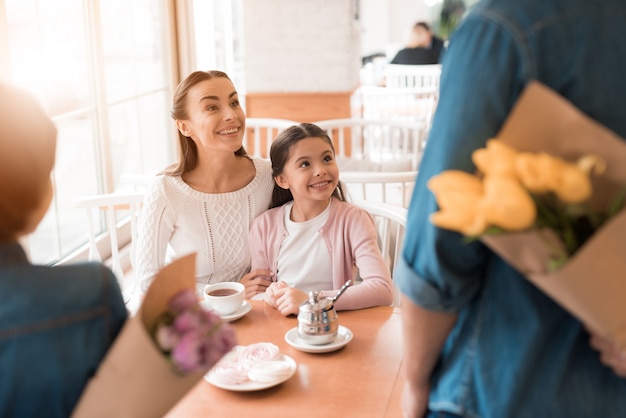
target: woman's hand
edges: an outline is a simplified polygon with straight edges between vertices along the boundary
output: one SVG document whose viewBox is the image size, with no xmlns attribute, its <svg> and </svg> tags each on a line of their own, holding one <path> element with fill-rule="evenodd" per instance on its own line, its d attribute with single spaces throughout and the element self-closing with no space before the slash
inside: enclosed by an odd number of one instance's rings
<svg viewBox="0 0 626 418">
<path fill-rule="evenodd" d="M 612 341 L 590 331 L 591 337 L 590 342 L 592 347 L 599 351 L 600 357 L 600 361 L 605 365 L 611 368 L 615 374 L 626 379 L 626 351 L 622 350 L 614 343 Z"/>
<path fill-rule="evenodd" d="M 273 273 L 267 270 L 258 269 L 250 272 L 245 275 L 240 279 L 240 283 L 244 284 L 245 288 L 245 298 L 250 299 L 257 294 L 264 293 L 269 286 L 273 283 L 272 279 L 275 275 Z"/>
<path fill-rule="evenodd" d="M 299 311 L 300 304 L 309 298 L 305 293 L 295 288 L 290 287 L 284 282 L 275 282 L 269 286 L 265 294 L 264 299 L 269 305 L 278 310 L 285 316 L 292 314 L 297 315 Z"/>
</svg>

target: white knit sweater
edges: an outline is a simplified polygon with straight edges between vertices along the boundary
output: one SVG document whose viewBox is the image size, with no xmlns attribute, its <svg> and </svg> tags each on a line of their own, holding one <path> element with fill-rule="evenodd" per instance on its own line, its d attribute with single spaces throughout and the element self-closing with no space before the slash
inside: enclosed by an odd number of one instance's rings
<svg viewBox="0 0 626 418">
<path fill-rule="evenodd" d="M 256 171 L 256 176 L 248 185 L 237 191 L 217 194 L 205 193 L 193 189 L 184 182 L 180 176 L 159 175 L 148 189 L 144 201 L 143 210 L 138 227 L 138 237 L 135 245 L 133 266 L 142 291 L 146 290 L 155 274 L 170 260 L 193 252 L 197 252 L 196 272 L 198 288 L 207 283 L 227 281 L 237 281 L 249 270 L 250 258 L 248 243 L 248 234 L 253 219 L 268 208 L 274 183 L 271 173 L 270 161 L 253 158 Z"/>
</svg>

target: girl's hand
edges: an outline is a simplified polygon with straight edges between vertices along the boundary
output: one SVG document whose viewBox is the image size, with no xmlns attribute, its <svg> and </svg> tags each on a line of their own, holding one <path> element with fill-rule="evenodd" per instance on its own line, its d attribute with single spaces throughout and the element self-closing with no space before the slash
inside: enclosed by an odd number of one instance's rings
<svg viewBox="0 0 626 418">
<path fill-rule="evenodd" d="M 298 289 L 290 287 L 282 282 L 284 285 L 274 291 L 274 294 L 276 307 L 282 314 L 286 316 L 291 314 L 296 315 L 299 313 L 299 307 L 304 301 L 308 299 L 308 295 Z"/>
<path fill-rule="evenodd" d="M 626 351 L 620 350 L 618 346 L 611 341 L 592 332 L 590 332 L 591 336 L 590 342 L 592 347 L 599 351 L 600 357 L 600 361 L 605 365 L 611 368 L 615 374 L 626 379 Z"/>
<path fill-rule="evenodd" d="M 278 290 L 289 286 L 286 283 L 281 281 L 282 282 L 274 282 L 269 285 L 265 292 L 264 297 L 264 301 L 274 309 L 278 309 L 277 302 L 277 298 L 276 294 Z"/>
<path fill-rule="evenodd" d="M 244 284 L 245 288 L 245 299 L 250 299 L 254 296 L 260 293 L 264 293 L 269 286 L 273 283 L 272 279 L 275 275 L 273 273 L 267 270 L 258 269 L 250 272 L 245 275 L 240 279 L 240 283 Z"/>
</svg>

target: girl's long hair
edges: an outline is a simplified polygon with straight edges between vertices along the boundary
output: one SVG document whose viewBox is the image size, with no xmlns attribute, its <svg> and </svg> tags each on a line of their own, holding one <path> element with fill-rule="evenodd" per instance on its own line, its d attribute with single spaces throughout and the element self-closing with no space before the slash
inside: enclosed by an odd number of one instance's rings
<svg viewBox="0 0 626 418">
<path fill-rule="evenodd" d="M 334 156 L 335 152 L 334 144 L 328 134 L 321 128 L 315 124 L 307 123 L 303 123 L 289 127 L 281 132 L 272 143 L 270 150 L 270 157 L 272 165 L 272 175 L 274 178 L 282 174 L 288 159 L 291 147 L 301 140 L 308 138 L 320 138 L 329 144 Z M 290 189 L 283 189 L 275 183 L 274 186 L 270 205 L 269 209 L 280 206 L 294 199 Z M 332 195 L 342 201 L 346 201 L 344 191 L 339 181 Z"/>
<path fill-rule="evenodd" d="M 177 87 L 174 96 L 171 112 L 171 117 L 175 120 L 187 120 L 189 117 L 187 113 L 187 101 L 189 91 L 198 83 L 220 77 L 230 80 L 227 74 L 221 71 L 213 70 L 209 71 L 195 71 L 188 75 Z M 166 168 L 162 173 L 171 176 L 179 176 L 194 169 L 196 167 L 198 159 L 198 151 L 195 142 L 189 137 L 184 136 L 178 129 L 177 131 L 179 148 L 179 161 Z M 238 156 L 248 156 L 245 149 L 242 145 L 234 154 Z"/>
</svg>

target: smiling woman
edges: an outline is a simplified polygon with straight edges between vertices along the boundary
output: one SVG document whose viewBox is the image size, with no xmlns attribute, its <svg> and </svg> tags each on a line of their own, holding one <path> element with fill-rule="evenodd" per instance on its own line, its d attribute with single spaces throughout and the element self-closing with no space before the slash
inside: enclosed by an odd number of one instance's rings
<svg viewBox="0 0 626 418">
<path fill-rule="evenodd" d="M 136 275 L 145 291 L 156 272 L 164 266 L 168 259 L 196 251 L 196 277 L 199 293 L 209 282 L 240 281 L 245 284 L 248 292 L 256 293 L 269 285 L 270 272 L 263 270 L 249 272 L 250 254 L 248 247 L 248 232 L 253 219 L 268 208 L 273 184 L 269 161 L 249 157 L 242 145 L 245 131 L 245 115 L 239 103 L 237 91 L 228 76 L 220 71 L 195 71 L 180 83 L 174 96 L 172 115 L 178 130 L 179 160 L 159 175 L 148 189 L 140 222 L 134 264 Z"/>
</svg>

